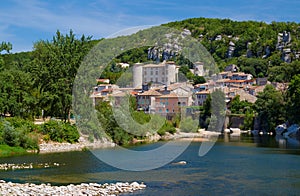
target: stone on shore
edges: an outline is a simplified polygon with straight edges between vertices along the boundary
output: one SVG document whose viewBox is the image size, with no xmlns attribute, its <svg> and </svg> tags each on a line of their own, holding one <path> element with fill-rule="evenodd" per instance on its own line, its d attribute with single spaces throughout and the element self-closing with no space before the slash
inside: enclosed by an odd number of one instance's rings
<svg viewBox="0 0 300 196">
<path fill-rule="evenodd" d="M 29 195 L 117 195 L 121 193 L 131 193 L 135 191 L 141 190 L 147 188 L 142 182 L 141 184 L 134 182 L 130 184 L 127 181 L 126 183 L 118 182 L 114 184 L 110 184 L 106 183 L 102 185 L 97 183 L 84 183 L 77 185 L 72 184 L 65 186 L 52 186 L 49 184 L 42 184 L 38 185 L 30 183 L 21 184 L 19 183 L 5 182 L 4 180 L 0 180 L 0 195 Z"/>
</svg>

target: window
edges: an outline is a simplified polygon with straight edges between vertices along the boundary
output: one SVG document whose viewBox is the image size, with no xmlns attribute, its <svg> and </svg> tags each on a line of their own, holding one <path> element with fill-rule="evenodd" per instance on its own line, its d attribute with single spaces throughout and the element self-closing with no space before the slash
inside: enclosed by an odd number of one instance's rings
<svg viewBox="0 0 300 196">
<path fill-rule="evenodd" d="M 158 75 L 158 71 L 156 69 L 156 75 Z"/>
<path fill-rule="evenodd" d="M 153 71 L 151 71 L 150 75 L 153 75 Z"/>
<path fill-rule="evenodd" d="M 166 113 L 170 112 L 169 111 L 169 109 L 166 109 Z"/>
<path fill-rule="evenodd" d="M 158 78 L 155 78 L 155 82 L 157 83 L 158 82 Z"/>
</svg>

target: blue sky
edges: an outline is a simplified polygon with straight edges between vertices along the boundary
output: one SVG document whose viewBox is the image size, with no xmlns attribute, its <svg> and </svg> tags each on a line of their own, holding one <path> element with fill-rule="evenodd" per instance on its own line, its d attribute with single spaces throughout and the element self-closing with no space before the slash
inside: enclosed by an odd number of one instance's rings
<svg viewBox="0 0 300 196">
<path fill-rule="evenodd" d="M 145 25 L 157 25 L 172 21 L 181 20 L 193 17 L 226 18 L 237 20 L 253 20 L 269 22 L 274 21 L 287 21 L 300 22 L 300 2 L 297 0 L 280 0 L 268 1 L 254 0 L 250 1 L 238 0 L 229 0 L 225 1 L 217 0 L 205 0 L 207 1 L 198 0 L 94 0 L 11 0 L 1 1 L 0 10 L 0 41 L 10 41 L 13 45 L 13 52 L 27 51 L 32 49 L 34 42 L 41 40 L 51 40 L 57 29 L 66 34 L 71 28 L 78 35 L 91 35 L 96 39 L 108 36 L 116 32 L 127 28 Z"/>
</svg>

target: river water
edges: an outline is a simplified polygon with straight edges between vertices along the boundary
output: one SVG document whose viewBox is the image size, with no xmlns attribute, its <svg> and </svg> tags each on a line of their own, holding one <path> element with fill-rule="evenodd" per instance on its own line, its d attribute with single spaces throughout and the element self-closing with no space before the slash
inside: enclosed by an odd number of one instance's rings
<svg viewBox="0 0 300 196">
<path fill-rule="evenodd" d="M 147 185 L 146 189 L 129 195 L 300 195 L 300 148 L 297 146 L 283 146 L 278 144 L 274 137 L 258 138 L 246 137 L 233 140 L 222 139 L 203 157 L 197 156 L 201 142 L 192 142 L 185 152 L 174 161 L 187 161 L 187 165 L 180 165 L 168 164 L 160 168 L 148 171 L 140 172 L 134 172 L 124 171 L 110 166 L 100 161 L 90 151 L 78 152 L 73 152 L 38 155 L 28 155 L 19 157 L 1 158 L 0 163 L 60 163 L 59 167 L 26 170 L 4 171 L 0 171 L 0 179 L 15 182 L 50 183 L 53 185 L 59 185 L 72 183 L 93 182 L 99 183 L 125 181 L 131 182 L 136 181 L 140 182 L 142 181 Z M 159 141 L 158 143 L 129 147 L 134 150 L 138 150 L 153 149 L 165 143 Z"/>
</svg>

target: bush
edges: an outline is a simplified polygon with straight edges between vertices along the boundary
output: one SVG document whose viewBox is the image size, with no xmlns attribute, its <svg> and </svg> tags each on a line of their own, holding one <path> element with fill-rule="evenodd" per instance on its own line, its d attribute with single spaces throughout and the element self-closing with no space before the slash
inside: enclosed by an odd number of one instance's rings
<svg viewBox="0 0 300 196">
<path fill-rule="evenodd" d="M 162 136 L 166 134 L 166 132 L 168 132 L 172 134 L 174 134 L 176 131 L 175 127 L 173 126 L 171 122 L 166 121 L 164 125 L 157 131 L 158 134 Z"/>
<path fill-rule="evenodd" d="M 119 127 L 115 127 L 117 128 L 114 128 L 114 134 L 112 138 L 114 142 L 118 144 L 119 145 L 128 145 L 133 139 L 133 135 L 130 134 L 125 131 Z"/>
<path fill-rule="evenodd" d="M 198 121 L 194 120 L 190 117 L 188 117 L 183 120 L 182 121 L 180 125 L 180 130 L 183 132 L 196 132 L 198 128 Z"/>
<path fill-rule="evenodd" d="M 9 121 L 3 120 L 1 121 L 0 126 L 0 136 L 1 134 L 0 141 L 1 139 L 0 144 L 9 145 L 7 146 L 14 147 L 20 147 L 26 149 L 39 149 L 38 142 L 38 137 L 36 133 L 32 132 L 33 129 L 27 128 L 29 127 L 33 128 L 34 124 L 28 121 L 24 120 L 20 121 L 20 119 L 12 118 L 10 118 Z"/>
<path fill-rule="evenodd" d="M 40 127 L 41 126 L 36 125 L 31 121 L 23 119 L 17 117 L 13 117 L 11 118 L 6 118 L 5 121 L 9 122 L 11 125 L 12 126 L 16 128 L 23 127 L 27 127 L 23 129 L 27 133 L 32 132 L 39 131 Z"/>
<path fill-rule="evenodd" d="M 50 121 L 42 125 L 41 130 L 44 135 L 46 135 L 46 139 L 50 138 L 50 140 L 58 142 L 66 142 L 73 143 L 78 142 L 78 140 L 80 136 L 76 126 L 72 125 L 69 123 L 64 123 L 60 121 L 50 120 Z"/>
</svg>

